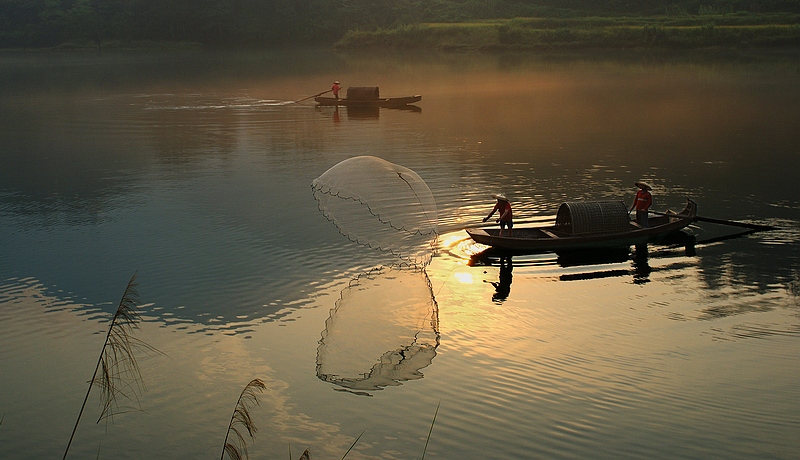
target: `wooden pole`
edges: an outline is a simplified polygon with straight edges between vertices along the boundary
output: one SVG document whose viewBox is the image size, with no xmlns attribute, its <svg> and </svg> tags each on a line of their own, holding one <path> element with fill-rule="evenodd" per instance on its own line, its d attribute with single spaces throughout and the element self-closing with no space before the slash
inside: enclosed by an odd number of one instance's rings
<svg viewBox="0 0 800 460">
<path fill-rule="evenodd" d="M 698 221 L 740 227 L 754 230 L 763 231 L 774 230 L 778 227 L 767 225 L 754 224 L 734 221 L 712 218 L 699 216 L 695 216 L 693 221 Z M 650 213 L 658 215 L 681 218 L 683 216 L 676 214 L 670 214 L 653 211 L 647 211 Z"/>
<path fill-rule="evenodd" d="M 495 219 L 491 219 L 491 222 L 487 222 L 478 224 L 471 224 L 457 227 L 458 229 L 477 228 L 482 228 L 495 226 L 499 226 L 499 223 L 495 222 Z M 547 221 L 544 220 L 514 220 L 513 223 L 514 225 L 523 224 L 541 224 Z M 445 231 L 441 233 L 446 233 Z"/>
<path fill-rule="evenodd" d="M 311 98 L 313 98 L 321 95 L 332 91 L 333 90 L 328 90 L 320 93 L 303 98 L 293 102 L 296 103 L 301 102 Z"/>
<path fill-rule="evenodd" d="M 767 225 L 753 224 L 733 221 L 711 218 L 696 216 L 694 220 L 699 221 L 727 225 L 751 229 L 754 230 L 774 230 L 778 227 Z"/>
</svg>

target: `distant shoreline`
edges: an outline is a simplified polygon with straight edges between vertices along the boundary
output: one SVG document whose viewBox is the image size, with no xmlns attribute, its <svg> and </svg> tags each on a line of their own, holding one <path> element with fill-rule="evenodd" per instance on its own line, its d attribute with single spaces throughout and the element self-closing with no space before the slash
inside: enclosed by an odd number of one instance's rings
<svg viewBox="0 0 800 460">
<path fill-rule="evenodd" d="M 472 52 L 489 53 L 511 52 L 549 54 L 626 51 L 667 53 L 693 51 L 715 54 L 761 52 L 791 53 L 800 51 L 800 14 L 781 13 L 756 15 L 739 13 L 722 15 L 617 17 L 521 18 L 449 23 L 427 23 L 366 31 L 350 31 L 334 44 L 303 44 L 296 47 L 317 47 L 348 52 L 413 52 L 426 51 L 450 53 Z M 0 53 L 97 52 L 180 52 L 206 50 L 291 49 L 292 45 L 271 47 L 255 46 L 234 47 L 212 46 L 190 41 L 108 40 L 98 44 L 88 40 L 74 40 L 52 47 L 0 48 Z"/>
<path fill-rule="evenodd" d="M 0 52 L 5 53 L 38 53 L 61 52 L 67 53 L 72 52 L 129 52 L 152 51 L 178 52 L 185 51 L 194 51 L 208 48 L 199 42 L 175 41 L 151 41 L 147 40 L 135 41 L 125 41 L 111 40 L 104 42 L 99 46 L 92 42 L 88 41 L 70 41 L 56 46 L 48 47 L 14 47 L 0 48 Z"/>
<path fill-rule="evenodd" d="M 481 52 L 577 50 L 590 49 L 645 49 L 668 50 L 717 49 L 800 49 L 800 15 L 788 14 L 762 15 L 736 14 L 730 15 L 671 17 L 667 16 L 641 17 L 524 18 L 457 23 L 428 23 L 371 31 L 350 31 L 334 46 L 338 49 L 433 49 L 443 51 L 477 51 Z"/>
</svg>

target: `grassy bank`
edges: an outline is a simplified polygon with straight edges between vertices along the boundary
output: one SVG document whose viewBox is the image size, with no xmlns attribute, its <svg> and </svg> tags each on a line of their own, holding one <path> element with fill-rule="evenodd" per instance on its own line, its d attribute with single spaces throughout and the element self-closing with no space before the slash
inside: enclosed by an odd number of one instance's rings
<svg viewBox="0 0 800 460">
<path fill-rule="evenodd" d="M 788 14 L 729 14 L 715 15 L 631 17 L 533 18 L 521 18 L 464 23 L 432 23 L 369 31 L 350 31 L 335 46 L 345 49 L 388 48 L 456 50 L 477 50 L 619 48 L 664 48 L 693 49 L 714 47 L 735 48 L 800 48 L 800 15 Z"/>
</svg>

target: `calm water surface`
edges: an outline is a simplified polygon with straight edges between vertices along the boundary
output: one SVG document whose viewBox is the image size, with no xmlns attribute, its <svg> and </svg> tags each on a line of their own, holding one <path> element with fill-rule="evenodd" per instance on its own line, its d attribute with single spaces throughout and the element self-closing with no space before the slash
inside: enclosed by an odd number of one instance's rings
<svg viewBox="0 0 800 460">
<path fill-rule="evenodd" d="M 279 53 L 140 55 L 2 55 L 0 69 L 0 458 L 52 458 L 62 455 L 113 312 L 131 276 L 136 272 L 146 320 L 136 335 L 165 353 L 139 359 L 146 390 L 138 400 L 142 409 L 96 425 L 99 398 L 92 397 L 70 452 L 76 458 L 213 458 L 220 453 L 231 411 L 243 386 L 255 377 L 267 385 L 254 416 L 259 432 L 249 450 L 252 458 L 287 458 L 309 448 L 314 458 L 340 458 L 360 433 L 365 432 L 348 458 L 415 458 L 421 456 L 436 408 L 440 405 L 426 458 L 797 458 L 800 454 L 800 181 L 800 60 L 788 57 L 719 59 L 704 56 L 600 58 L 455 55 L 369 58 L 302 50 Z M 686 231 L 696 246 L 653 246 L 598 258 L 571 258 L 549 254 L 515 256 L 508 266 L 493 258 L 468 263 L 481 248 L 471 244 L 462 228 L 477 224 L 492 206 L 492 193 L 506 193 L 520 222 L 549 222 L 563 200 L 619 199 L 630 203 L 639 178 L 653 184 L 656 210 L 681 209 L 687 196 L 698 202 L 700 215 L 776 225 L 780 230 L 720 240 L 738 229 L 697 222 Z M 376 156 L 416 171 L 436 198 L 441 238 L 426 271 L 391 268 L 392 256 L 352 243 L 323 215 L 312 195 L 311 182 L 340 161 L 360 155 Z M 335 78 L 347 86 L 380 86 L 382 96 L 423 95 L 420 110 L 339 111 L 296 100 L 327 89 Z M 383 185 L 366 173 L 362 181 Z"/>
</svg>

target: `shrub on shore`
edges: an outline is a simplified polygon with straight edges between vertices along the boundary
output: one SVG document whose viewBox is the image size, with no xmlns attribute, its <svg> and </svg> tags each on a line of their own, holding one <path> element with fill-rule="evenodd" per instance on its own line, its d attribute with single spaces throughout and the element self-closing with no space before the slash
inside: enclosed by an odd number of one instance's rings
<svg viewBox="0 0 800 460">
<path fill-rule="evenodd" d="M 745 47 L 800 47 L 800 15 L 783 14 L 775 15 L 698 15 L 691 17 L 636 17 L 534 18 L 521 18 L 481 22 L 442 24 L 424 24 L 372 31 L 350 31 L 335 45 L 340 48 L 469 49 L 605 48 L 647 48 L 651 47 L 685 49 L 716 47 L 740 48 Z"/>
</svg>

